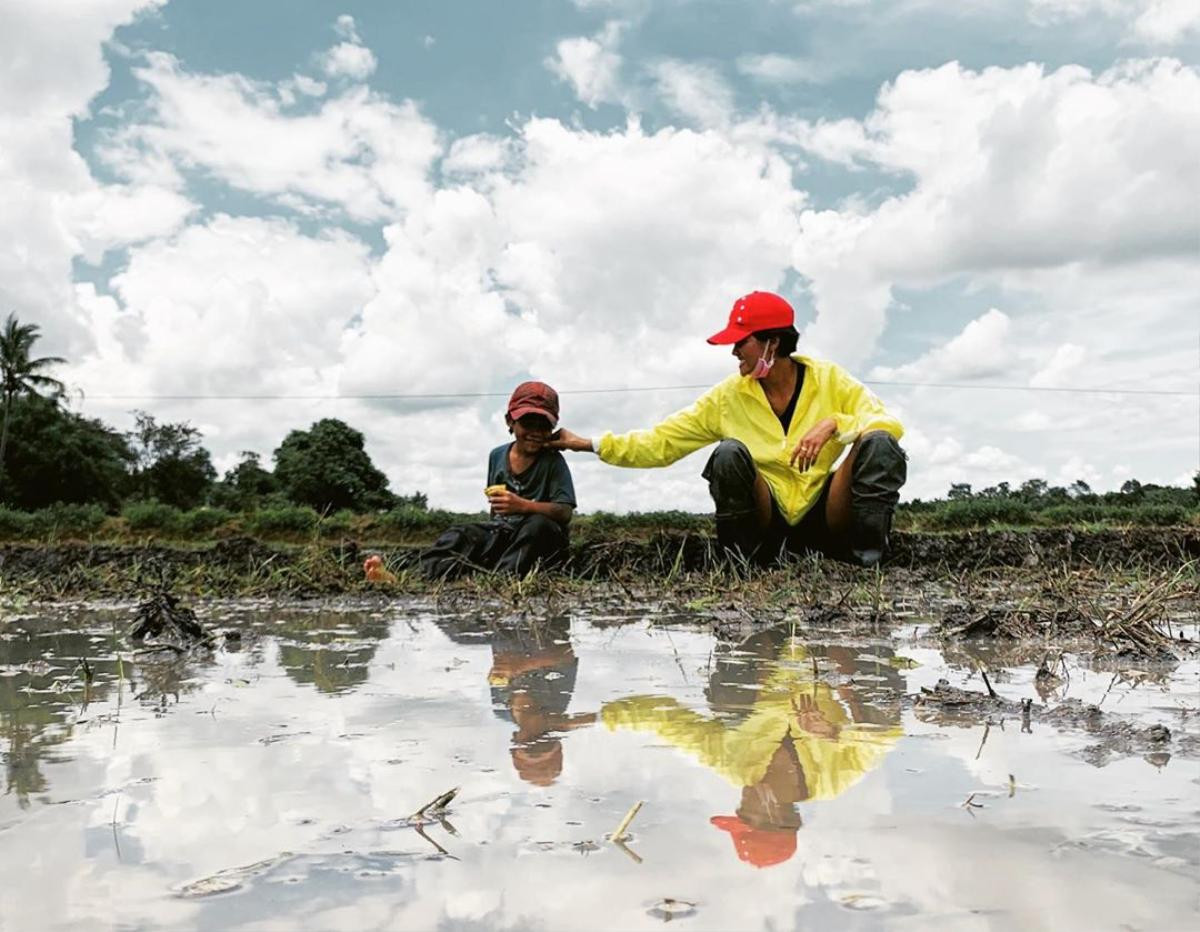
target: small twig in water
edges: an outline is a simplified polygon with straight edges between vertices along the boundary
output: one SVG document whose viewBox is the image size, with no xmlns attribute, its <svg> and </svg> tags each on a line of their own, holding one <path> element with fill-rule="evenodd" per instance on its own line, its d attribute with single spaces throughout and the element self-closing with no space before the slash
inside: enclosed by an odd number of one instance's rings
<svg viewBox="0 0 1200 932">
<path fill-rule="evenodd" d="M 991 680 L 988 679 L 988 671 L 984 668 L 983 663 L 980 663 L 979 668 L 979 673 L 980 677 L 983 677 L 983 685 L 988 687 L 988 695 L 992 698 L 997 699 L 1001 697 L 996 695 L 996 691 L 991 686 Z"/>
<path fill-rule="evenodd" d="M 113 838 L 118 861 L 122 861 L 122 856 L 119 842 L 119 838 L 117 822 L 117 813 L 120 800 L 120 795 L 119 793 L 114 801 L 113 817 L 112 815 L 111 823 Z"/>
<path fill-rule="evenodd" d="M 439 812 L 445 809 L 456 796 L 461 788 L 456 787 L 441 794 L 420 808 L 409 817 L 411 819 L 418 819 L 429 813 Z"/>
<path fill-rule="evenodd" d="M 441 856 L 454 860 L 460 860 L 451 854 L 441 845 L 427 834 L 419 823 L 418 824 L 413 826 L 418 835 L 431 844 Z"/>
<path fill-rule="evenodd" d="M 639 864 L 643 863 L 643 858 L 627 846 L 623 841 L 614 839 L 613 844 L 619 849 L 629 856 L 635 863 Z"/>
<path fill-rule="evenodd" d="M 991 721 L 989 720 L 985 722 L 983 735 L 978 749 L 974 759 L 979 760 L 990 733 Z"/>
<path fill-rule="evenodd" d="M 610 836 L 610 840 L 615 843 L 619 843 L 623 841 L 628 837 L 626 831 L 629 826 L 640 810 L 645 801 L 637 801 L 630 809 Z"/>
</svg>

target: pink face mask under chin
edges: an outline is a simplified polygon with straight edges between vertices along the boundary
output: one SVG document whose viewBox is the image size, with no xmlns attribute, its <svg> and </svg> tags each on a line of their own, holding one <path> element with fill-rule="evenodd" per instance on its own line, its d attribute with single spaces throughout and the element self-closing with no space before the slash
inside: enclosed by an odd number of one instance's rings
<svg viewBox="0 0 1200 932">
<path fill-rule="evenodd" d="M 773 353 L 770 359 L 767 359 L 764 352 L 757 361 L 755 367 L 749 375 L 751 379 L 761 380 L 765 378 L 775 363 L 775 357 Z"/>
</svg>

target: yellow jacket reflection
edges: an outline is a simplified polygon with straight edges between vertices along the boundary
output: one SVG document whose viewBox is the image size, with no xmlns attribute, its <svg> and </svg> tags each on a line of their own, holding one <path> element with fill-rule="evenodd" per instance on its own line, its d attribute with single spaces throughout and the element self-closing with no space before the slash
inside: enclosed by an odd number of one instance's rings
<svg viewBox="0 0 1200 932">
<path fill-rule="evenodd" d="M 814 678 L 811 661 L 803 646 L 784 647 L 774 668 L 761 685 L 747 719 L 734 725 L 720 718 L 708 718 L 666 696 L 632 696 L 604 705 L 600 718 L 611 731 L 622 728 L 650 732 L 698 759 L 736 786 L 746 787 L 762 783 L 778 749 L 789 737 L 806 783 L 805 799 L 832 799 L 846 790 L 880 762 L 903 732 L 898 724 L 878 725 L 855 722 L 837 693 L 852 690 L 853 686 L 836 689 Z"/>
</svg>

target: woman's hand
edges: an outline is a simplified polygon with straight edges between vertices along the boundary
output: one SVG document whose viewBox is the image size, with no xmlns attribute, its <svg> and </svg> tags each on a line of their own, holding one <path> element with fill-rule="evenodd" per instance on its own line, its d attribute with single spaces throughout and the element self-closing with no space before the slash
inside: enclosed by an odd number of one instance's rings
<svg viewBox="0 0 1200 932">
<path fill-rule="evenodd" d="M 809 469 L 815 464 L 823 447 L 836 432 L 837 428 L 836 421 L 830 417 L 820 421 L 809 430 L 799 442 L 791 454 L 789 463 L 796 466 L 802 471 Z"/>
<path fill-rule="evenodd" d="M 791 703 L 799 724 L 802 729 L 811 734 L 819 737 L 837 740 L 840 730 L 836 724 L 830 722 L 823 712 L 818 707 L 814 697 L 806 695 L 793 697 Z"/>
<path fill-rule="evenodd" d="M 591 439 L 576 434 L 565 428 L 560 428 L 552 434 L 546 445 L 549 449 L 566 450 L 577 452 L 593 452 Z"/>
<path fill-rule="evenodd" d="M 530 501 L 507 490 L 494 492 L 488 495 L 488 499 L 492 514 L 504 516 L 524 514 L 530 512 Z"/>
</svg>

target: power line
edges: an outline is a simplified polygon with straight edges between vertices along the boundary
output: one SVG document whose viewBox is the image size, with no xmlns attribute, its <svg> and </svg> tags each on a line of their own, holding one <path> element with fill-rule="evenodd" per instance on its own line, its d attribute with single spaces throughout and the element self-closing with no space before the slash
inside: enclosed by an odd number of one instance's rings
<svg viewBox="0 0 1200 932">
<path fill-rule="evenodd" d="M 377 401 L 422 400 L 457 400 L 507 397 L 511 392 L 406 393 L 342 394 L 224 394 L 92 395 L 84 394 L 84 400 L 121 401 L 323 401 L 346 400 Z M 979 383 L 954 383 L 863 380 L 863 384 L 874 386 L 945 389 L 1147 396 L 1200 397 L 1200 392 L 1173 390 L 1032 386 Z M 617 394 L 709 389 L 711 384 L 571 389 L 559 390 L 560 395 Z"/>
<path fill-rule="evenodd" d="M 865 380 L 863 384 L 887 386 L 993 390 L 1092 394 L 1144 395 L 1159 396 L 1200 397 L 1200 390 L 1195 391 L 1140 389 L 1117 389 L 1093 387 L 1068 387 L 1034 386 L 958 383 L 931 383 L 869 380 Z"/>
</svg>

